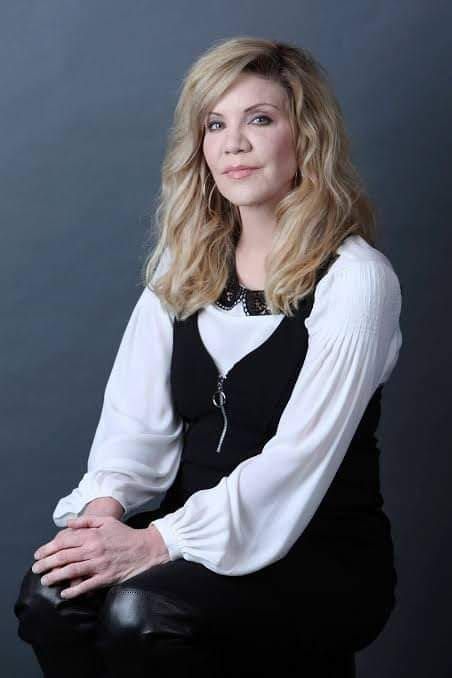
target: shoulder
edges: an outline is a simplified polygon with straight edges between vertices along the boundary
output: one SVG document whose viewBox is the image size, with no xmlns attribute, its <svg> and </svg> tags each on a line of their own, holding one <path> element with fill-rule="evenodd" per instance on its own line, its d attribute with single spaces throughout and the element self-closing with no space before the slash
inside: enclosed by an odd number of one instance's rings
<svg viewBox="0 0 452 678">
<path fill-rule="evenodd" d="M 137 300 L 136 307 L 153 318 L 165 322 L 174 320 L 174 312 L 166 306 L 157 295 L 153 288 L 153 283 L 167 271 L 170 265 L 171 259 L 171 254 L 168 246 L 166 246 L 161 256 L 158 264 L 154 272 L 150 281 L 143 288 Z"/>
<path fill-rule="evenodd" d="M 380 331 L 383 326 L 396 328 L 401 308 L 401 291 L 399 279 L 388 257 L 380 251 L 369 244 L 365 239 L 358 235 L 352 235 L 345 239 L 337 251 L 340 256 L 334 261 L 325 275 L 319 282 L 315 291 L 312 311 L 306 322 L 308 329 L 313 332 L 317 329 L 322 329 L 334 331 L 359 329 L 364 330 Z"/>
</svg>

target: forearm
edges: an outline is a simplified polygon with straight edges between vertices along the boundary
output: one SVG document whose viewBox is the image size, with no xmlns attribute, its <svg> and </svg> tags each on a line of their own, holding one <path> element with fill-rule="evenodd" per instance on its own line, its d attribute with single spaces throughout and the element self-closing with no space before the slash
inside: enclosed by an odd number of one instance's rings
<svg viewBox="0 0 452 678">
<path fill-rule="evenodd" d="M 120 519 L 124 513 L 124 509 L 120 502 L 111 497 L 99 497 L 89 502 L 82 511 L 80 515 L 91 515 L 112 516 L 118 519 Z"/>
</svg>

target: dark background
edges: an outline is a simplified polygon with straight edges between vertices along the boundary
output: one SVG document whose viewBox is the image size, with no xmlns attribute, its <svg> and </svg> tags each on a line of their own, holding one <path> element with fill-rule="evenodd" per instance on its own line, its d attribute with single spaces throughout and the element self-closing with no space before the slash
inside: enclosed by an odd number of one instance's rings
<svg viewBox="0 0 452 678">
<path fill-rule="evenodd" d="M 450 120 L 451 6 L 446 2 L 390 1 L 230 2 L 147 2 L 140 0 L 80 2 L 66 0 L 0 1 L 1 268 L 1 365 L 2 505 L 1 652 L 4 677 L 30 678 L 41 675 L 30 647 L 17 638 L 13 606 L 23 574 L 33 561 L 34 550 L 57 534 L 51 516 L 57 500 L 75 488 L 84 472 L 108 374 L 132 307 L 140 294 L 140 268 L 148 247 L 148 228 L 160 182 L 160 166 L 181 80 L 192 62 L 217 39 L 247 34 L 292 42 L 309 49 L 327 69 L 344 112 L 355 162 L 378 209 L 380 234 L 377 246 L 389 257 L 401 281 L 404 295 L 401 325 L 404 340 L 398 364 L 386 387 L 380 428 L 382 485 L 386 511 L 392 521 L 399 577 L 398 605 L 380 638 L 357 656 L 358 678 L 445 678 L 451 674 L 450 628 L 451 592 L 450 529 L 450 336 L 449 332 L 451 244 L 450 229 Z"/>
</svg>

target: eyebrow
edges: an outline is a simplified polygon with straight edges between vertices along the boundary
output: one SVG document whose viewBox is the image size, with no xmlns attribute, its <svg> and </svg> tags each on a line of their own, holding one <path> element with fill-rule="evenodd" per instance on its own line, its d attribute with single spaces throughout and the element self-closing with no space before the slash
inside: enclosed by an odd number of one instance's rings
<svg viewBox="0 0 452 678">
<path fill-rule="evenodd" d="M 244 109 L 244 112 L 247 112 L 253 109 L 263 106 L 271 106 L 277 109 L 278 110 L 280 110 L 279 107 L 271 103 L 261 102 L 263 103 L 257 103 Z M 216 115 L 222 117 L 224 116 L 220 113 L 214 111 L 210 111 L 207 115 Z"/>
</svg>

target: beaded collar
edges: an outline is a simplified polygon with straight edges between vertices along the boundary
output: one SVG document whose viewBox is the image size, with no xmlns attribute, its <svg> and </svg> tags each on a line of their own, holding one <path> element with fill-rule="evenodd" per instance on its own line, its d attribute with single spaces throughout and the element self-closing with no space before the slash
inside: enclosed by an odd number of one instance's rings
<svg viewBox="0 0 452 678">
<path fill-rule="evenodd" d="M 234 307 L 237 303 L 241 302 L 246 315 L 265 315 L 272 314 L 266 303 L 264 290 L 252 290 L 247 288 L 240 283 L 238 279 L 235 262 L 234 261 L 226 284 L 220 296 L 214 303 L 222 309 L 229 310 Z M 331 264 L 339 255 L 334 251 L 319 268 L 316 275 L 317 280 L 325 274 Z"/>
<path fill-rule="evenodd" d="M 234 261 L 229 277 L 221 295 L 215 302 L 216 305 L 226 310 L 233 308 L 237 303 L 241 302 L 246 315 L 263 315 L 272 314 L 266 303 L 264 290 L 252 290 L 247 288 L 240 283 L 238 279 L 235 263 Z"/>
</svg>

